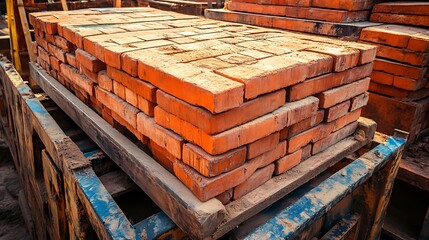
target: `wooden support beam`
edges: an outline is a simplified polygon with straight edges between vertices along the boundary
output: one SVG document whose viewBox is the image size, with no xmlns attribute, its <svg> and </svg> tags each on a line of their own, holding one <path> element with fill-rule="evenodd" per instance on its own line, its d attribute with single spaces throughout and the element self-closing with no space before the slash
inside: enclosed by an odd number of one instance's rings
<svg viewBox="0 0 429 240">
<path fill-rule="evenodd" d="M 23 5 L 23 0 L 17 0 L 18 9 L 21 21 L 21 23 L 24 34 L 26 44 L 30 59 L 31 62 L 35 62 L 36 58 L 33 51 L 31 49 L 32 43 L 32 39 L 30 31 L 24 4 Z M 65 0 L 61 0 L 63 1 Z"/>
</svg>

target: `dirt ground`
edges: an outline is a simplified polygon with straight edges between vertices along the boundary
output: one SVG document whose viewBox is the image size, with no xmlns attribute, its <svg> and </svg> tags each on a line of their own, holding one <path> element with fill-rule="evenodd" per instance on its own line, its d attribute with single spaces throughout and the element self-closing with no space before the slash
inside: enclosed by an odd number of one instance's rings
<svg viewBox="0 0 429 240">
<path fill-rule="evenodd" d="M 421 167 L 428 167 L 429 165 L 429 133 L 427 134 L 426 135 L 422 137 L 416 142 L 410 146 L 403 156 L 404 159 L 412 159 L 412 161 L 416 162 L 421 165 L 426 165 Z"/>
<path fill-rule="evenodd" d="M 0 240 L 4 240 L 31 239 L 27 231 L 20 209 L 18 201 L 18 193 L 22 188 L 11 157 L 2 139 L 0 139 Z"/>
</svg>

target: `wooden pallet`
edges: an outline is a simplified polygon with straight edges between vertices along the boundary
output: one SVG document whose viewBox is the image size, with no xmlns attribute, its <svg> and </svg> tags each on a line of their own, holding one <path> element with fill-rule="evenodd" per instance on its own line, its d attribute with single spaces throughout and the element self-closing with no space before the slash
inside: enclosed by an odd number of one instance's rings
<svg viewBox="0 0 429 240">
<path fill-rule="evenodd" d="M 67 96 L 68 91 L 58 88 L 64 92 L 50 95 L 53 100 L 57 99 L 58 106 L 44 94 L 34 94 L 25 84 L 9 64 L 3 64 L 0 69 L 3 106 L 2 117 L 2 125 L 8 134 L 8 139 L 26 190 L 26 197 L 29 203 L 36 197 L 39 205 L 29 204 L 35 224 L 35 237 L 44 238 L 48 235 L 53 238 L 66 236 L 80 238 L 89 238 L 97 236 L 102 239 L 183 237 L 184 233 L 162 212 L 158 210 L 148 198 L 134 205 L 129 201 L 134 197 L 126 195 L 137 191 L 146 196 L 142 191 L 133 184 L 128 176 L 140 180 L 134 176 L 121 171 L 119 167 L 124 168 L 132 155 L 128 151 L 132 149 L 146 158 L 139 158 L 140 162 L 153 164 L 151 170 L 157 170 L 156 164 L 130 141 L 119 134 L 112 136 L 110 143 L 99 144 L 106 140 L 105 135 L 110 131 L 109 126 L 103 124 L 104 130 L 95 123 L 89 127 L 82 123 L 87 123 L 98 116 L 77 100 L 72 102 L 58 101 L 60 96 Z M 299 198 L 320 198 L 323 194 L 322 189 L 339 188 L 338 194 L 329 196 L 322 205 L 308 210 L 308 219 L 302 218 L 301 230 L 297 228 L 289 233 L 295 235 L 308 234 L 304 227 L 311 223 L 318 226 L 315 221 L 320 218 L 327 209 L 332 207 L 352 192 L 361 191 L 361 196 L 375 195 L 372 201 L 366 201 L 359 211 L 370 217 L 361 218 L 357 215 L 347 218 L 337 226 L 332 222 L 333 230 L 327 232 L 329 240 L 337 227 L 346 226 L 349 232 L 356 228 L 357 224 L 366 230 L 365 234 L 375 234 L 381 225 L 383 213 L 382 209 L 390 191 L 386 186 L 396 173 L 394 167 L 399 158 L 399 151 L 406 140 L 392 137 L 386 144 L 382 144 L 368 153 L 344 167 L 344 163 L 336 165 L 330 174 L 325 170 L 343 158 L 322 155 L 308 160 L 294 170 L 282 176 L 283 181 L 270 181 L 261 188 L 272 186 L 282 188 L 285 193 L 289 193 L 318 175 L 318 179 L 309 182 L 310 187 L 315 181 L 319 187 L 314 190 L 302 190 L 305 194 Z M 292 215 L 279 221 L 280 214 L 290 208 L 307 211 L 299 201 L 291 203 L 291 199 L 296 199 L 295 191 L 290 197 L 282 198 L 278 192 L 268 200 L 264 199 L 258 201 L 267 206 L 279 199 L 278 203 L 284 206 L 286 201 L 290 204 L 272 217 L 273 221 L 265 221 L 262 225 L 297 221 Z M 362 142 L 351 139 L 347 139 L 327 150 L 332 153 L 339 152 L 353 152 L 370 141 L 366 139 Z M 261 211 L 263 207 L 259 205 L 257 209 L 248 208 L 238 212 L 243 220 L 250 219 L 250 211 Z M 249 203 L 258 194 L 267 194 L 260 188 L 244 197 Z M 129 216 L 141 209 L 148 211 L 152 210 L 156 213 L 135 217 Z M 112 154 L 118 147 L 118 141 L 125 141 L 122 154 Z M 253 232 L 248 232 L 246 236 L 256 236 L 266 227 L 259 227 Z M 46 86 L 59 87 L 53 82 L 45 82 L 41 87 L 53 92 Z M 45 75 L 33 65 L 33 70 L 41 78 Z M 121 206 L 119 197 L 126 197 L 126 204 Z M 299 171 L 312 169 L 311 173 L 302 175 Z M 31 191 L 28 186 L 33 187 L 33 181 L 39 188 Z M 68 118 L 63 110 L 69 111 L 75 109 Z M 212 237 L 222 236 L 223 232 L 217 231 Z M 238 228 L 229 234 L 239 236 Z M 27 149 L 18 149 L 23 143 L 27 145 Z M 375 180 L 367 180 L 376 172 Z M 118 155 L 126 156 L 119 163 Z M 382 198 L 380 189 L 387 189 Z M 108 179 L 123 179 L 119 183 Z M 77 125 L 81 124 L 88 137 Z M 321 172 L 328 174 L 328 178 L 321 176 Z M 41 194 L 41 189 L 45 189 L 48 194 Z M 126 206 L 132 206 L 131 211 L 126 211 Z M 266 216 L 264 212 L 254 217 Z M 46 226 L 54 226 L 48 232 Z M 60 104 L 68 103 L 66 109 Z M 37 168 L 30 168 L 36 164 L 41 166 Z M 168 202 L 177 206 L 181 203 Z M 117 159 L 106 157 L 110 154 Z M 45 196 L 57 196 L 52 199 Z M 152 177 L 162 180 L 150 173 Z M 225 208 L 232 209 L 231 204 Z M 235 223 L 226 221 L 230 225 Z M 232 216 L 232 220 L 238 219 Z M 154 193 L 148 192 L 149 196 Z"/>
</svg>

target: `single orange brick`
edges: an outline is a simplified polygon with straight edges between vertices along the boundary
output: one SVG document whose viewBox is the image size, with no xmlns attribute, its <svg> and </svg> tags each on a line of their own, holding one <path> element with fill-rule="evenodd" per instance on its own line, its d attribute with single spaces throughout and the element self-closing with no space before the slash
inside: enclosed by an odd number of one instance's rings
<svg viewBox="0 0 429 240">
<path fill-rule="evenodd" d="M 326 122 L 330 122 L 339 118 L 347 114 L 349 110 L 351 103 L 350 101 L 345 101 L 327 109 L 326 110 L 325 118 Z"/>
<path fill-rule="evenodd" d="M 93 95 L 94 88 L 95 82 L 94 82 L 84 75 L 82 74 L 76 69 L 68 65 L 62 63 L 60 66 L 61 73 L 66 77 L 69 82 L 71 82 L 76 85 L 90 95 Z"/>
<path fill-rule="evenodd" d="M 352 99 L 351 98 L 351 103 L 350 112 L 352 112 L 367 105 L 369 98 L 369 92 L 366 92 L 362 94 L 357 96 Z"/>
<path fill-rule="evenodd" d="M 257 99 L 246 102 L 239 107 L 218 114 L 214 114 L 202 108 L 191 105 L 160 90 L 157 93 L 157 104 L 166 111 L 192 124 L 208 134 L 216 134 L 252 120 L 270 112 L 278 108 L 284 104 L 286 94 L 285 90 L 282 90 L 262 96 Z"/>
<path fill-rule="evenodd" d="M 96 98 L 115 113 L 125 120 L 131 127 L 132 129 L 136 129 L 137 127 L 137 117 L 138 109 L 129 104 L 115 95 L 96 86 L 95 88 L 95 92 Z"/>
<path fill-rule="evenodd" d="M 93 81 L 97 83 L 98 81 L 98 73 L 92 72 L 85 67 L 81 64 L 78 63 L 78 68 L 80 71 L 82 73 Z"/>
<path fill-rule="evenodd" d="M 146 136 L 150 139 L 169 152 L 178 159 L 181 159 L 182 153 L 182 146 L 184 142 L 182 137 L 164 128 L 155 123 L 154 119 L 148 116 L 141 112 L 137 114 L 137 130 L 145 136 Z"/>
<path fill-rule="evenodd" d="M 374 82 L 385 85 L 392 85 L 394 80 L 394 75 L 389 74 L 384 72 L 378 71 L 373 71 L 370 78 L 371 78 L 371 81 Z"/>
<path fill-rule="evenodd" d="M 247 159 L 251 159 L 260 155 L 275 148 L 278 145 L 279 141 L 279 135 L 280 137 L 279 131 L 275 133 L 270 135 L 254 142 L 247 145 Z"/>
<path fill-rule="evenodd" d="M 98 85 L 105 90 L 111 92 L 113 91 L 113 80 L 109 77 L 108 76 L 106 71 L 105 70 L 98 72 Z"/>
<path fill-rule="evenodd" d="M 400 48 L 406 48 L 408 44 L 410 37 L 403 29 L 409 26 L 389 25 L 380 25 L 382 26 L 377 26 L 365 28 L 361 31 L 360 40 L 362 40 L 387 45 Z"/>
<path fill-rule="evenodd" d="M 293 153 L 289 154 L 284 157 L 280 159 L 275 162 L 275 169 L 274 173 L 275 175 L 279 175 L 289 170 L 300 163 L 302 158 L 303 152 L 302 148 L 301 150 L 300 148 L 299 150 Z"/>
<path fill-rule="evenodd" d="M 258 170 L 244 182 L 234 187 L 234 193 L 233 198 L 234 200 L 238 199 L 257 188 L 262 185 L 266 182 L 272 177 L 274 170 L 274 164 L 270 164 L 270 165 Z"/>
<path fill-rule="evenodd" d="M 147 115 L 153 117 L 154 115 L 154 109 L 156 105 L 153 103 L 138 95 L 137 96 L 137 100 L 138 108 L 142 111 Z"/>
<path fill-rule="evenodd" d="M 96 57 L 81 49 L 77 49 L 75 53 L 77 62 L 81 64 L 90 71 L 96 73 L 102 70 L 106 69 L 106 65 L 102 62 L 96 58 Z"/>
<path fill-rule="evenodd" d="M 147 100 L 156 103 L 156 90 L 158 89 L 151 84 L 142 80 L 133 77 L 121 71 L 116 69 L 109 66 L 107 66 L 107 74 L 113 79 L 118 82 L 119 82 L 136 93 L 136 94 L 141 96 Z"/>
<path fill-rule="evenodd" d="M 172 173 L 174 172 L 173 167 L 174 163 L 176 160 L 176 158 L 166 150 L 162 147 L 157 144 L 153 141 L 149 141 L 149 147 L 151 151 L 152 155 L 158 163 L 159 163 L 170 172 Z"/>
<path fill-rule="evenodd" d="M 312 154 L 314 155 L 328 148 L 338 142 L 353 134 L 357 128 L 358 124 L 357 122 L 353 122 L 345 127 L 331 134 L 327 137 L 318 141 L 313 144 Z"/>
<path fill-rule="evenodd" d="M 246 158 L 246 148 L 244 147 L 232 150 L 226 153 L 219 155 L 211 155 L 207 153 L 202 149 L 194 145 L 187 143 L 183 147 L 182 159 L 184 163 L 190 166 L 204 176 L 209 177 L 213 177 L 232 170 L 240 166 L 245 162 Z"/>
<path fill-rule="evenodd" d="M 65 57 L 66 52 L 62 50 L 62 49 L 55 46 L 56 45 L 48 44 L 48 49 L 50 53 L 62 62 L 64 63 L 66 62 L 66 58 Z"/>
<path fill-rule="evenodd" d="M 54 56 L 50 56 L 50 63 L 51 67 L 57 71 L 59 71 L 60 70 L 60 66 L 61 62 L 55 57 Z"/>
<path fill-rule="evenodd" d="M 370 78 L 367 78 L 360 80 L 331 90 L 329 90 L 324 92 L 318 95 L 320 102 L 319 106 L 322 108 L 328 108 L 335 105 L 336 104 L 352 98 L 363 93 L 368 90 L 370 82 Z"/>
<path fill-rule="evenodd" d="M 66 52 L 73 52 L 75 50 L 75 46 L 70 42 L 66 39 L 60 36 L 56 35 L 54 35 L 54 41 L 56 46 L 61 48 L 62 49 Z"/>
<path fill-rule="evenodd" d="M 424 88 L 428 81 L 428 79 L 427 78 L 420 80 L 409 79 L 409 78 L 395 76 L 394 78 L 393 85 L 395 87 L 406 90 L 413 91 L 423 88 Z"/>
<path fill-rule="evenodd" d="M 77 64 L 75 55 L 74 54 L 66 53 L 66 63 L 76 68 L 77 68 Z"/>
<path fill-rule="evenodd" d="M 125 95 L 125 87 L 120 83 L 116 81 L 113 81 L 113 93 L 122 99 L 125 100 L 126 96 Z"/>
<path fill-rule="evenodd" d="M 38 57 L 44 61 L 46 62 L 50 62 L 50 56 L 48 52 L 44 49 L 39 46 L 38 49 Z"/>
<path fill-rule="evenodd" d="M 125 100 L 132 105 L 136 107 L 138 107 L 138 102 L 137 95 L 131 90 L 127 88 L 125 88 Z"/>
<path fill-rule="evenodd" d="M 198 199 L 202 201 L 206 201 L 230 189 L 243 182 L 247 178 L 245 169 L 244 167 L 240 167 L 215 177 L 209 178 L 203 176 L 193 169 L 185 164 L 179 161 L 175 161 L 174 166 L 174 173 L 177 177 L 181 181 L 191 190 Z"/>
</svg>

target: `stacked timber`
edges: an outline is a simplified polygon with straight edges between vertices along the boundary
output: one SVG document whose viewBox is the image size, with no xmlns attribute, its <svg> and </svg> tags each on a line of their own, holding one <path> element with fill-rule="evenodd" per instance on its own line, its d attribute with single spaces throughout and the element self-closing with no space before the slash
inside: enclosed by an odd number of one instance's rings
<svg viewBox="0 0 429 240">
<path fill-rule="evenodd" d="M 429 83 L 428 78 L 429 74 L 428 70 L 429 62 L 429 30 L 421 28 L 399 25 L 384 25 L 364 29 L 361 34 L 360 41 L 366 43 L 373 44 L 378 46 L 377 57 L 374 63 L 374 70 L 371 76 L 370 93 L 369 103 L 364 112 L 365 116 L 370 117 L 379 123 L 378 131 L 388 134 L 392 134 L 395 128 L 404 130 L 410 132 L 410 143 L 422 131 L 429 128 Z"/>
<path fill-rule="evenodd" d="M 396 24 L 414 25 L 416 26 L 429 27 L 429 2 L 407 1 L 401 2 L 391 2 L 381 3 L 374 6 L 370 19 L 371 21 L 376 22 Z"/>
<path fill-rule="evenodd" d="M 128 9 L 90 10 L 33 14 L 30 20 L 35 29 L 36 39 L 34 47 L 39 65 L 122 132 L 134 136 L 149 147 L 154 158 L 178 178 L 202 201 L 216 197 L 225 204 L 246 194 L 276 175 L 284 173 L 311 156 L 315 156 L 341 140 L 354 134 L 362 107 L 367 103 L 369 82 L 377 47 L 364 44 L 341 41 L 233 23 L 229 23 L 147 8 Z"/>
<path fill-rule="evenodd" d="M 206 10 L 206 17 L 214 19 L 234 22 L 238 22 L 266 27 L 270 27 L 310 33 L 340 37 L 356 40 L 359 36 L 361 29 L 366 26 L 376 25 L 376 24 L 368 22 L 374 1 L 372 0 L 339 0 L 335 1 L 319 0 L 302 0 L 298 1 L 294 0 L 229 0 L 225 5 L 225 9 L 210 9 Z"/>
</svg>

